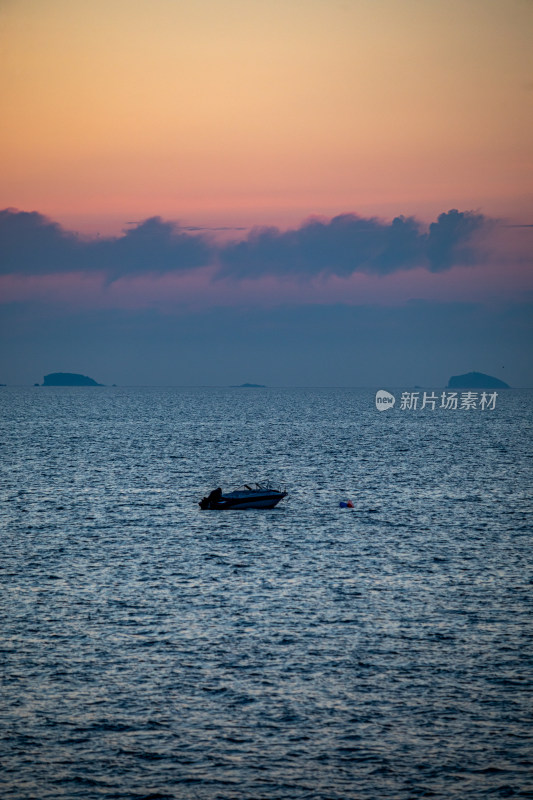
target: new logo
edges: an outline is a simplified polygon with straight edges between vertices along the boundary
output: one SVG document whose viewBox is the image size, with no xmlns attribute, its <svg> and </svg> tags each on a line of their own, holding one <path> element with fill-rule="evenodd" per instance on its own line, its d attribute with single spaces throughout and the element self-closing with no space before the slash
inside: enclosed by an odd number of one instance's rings
<svg viewBox="0 0 533 800">
<path fill-rule="evenodd" d="M 376 393 L 375 404 L 378 411 L 385 411 L 393 407 L 395 403 L 395 396 L 384 390 L 380 390 Z"/>
</svg>

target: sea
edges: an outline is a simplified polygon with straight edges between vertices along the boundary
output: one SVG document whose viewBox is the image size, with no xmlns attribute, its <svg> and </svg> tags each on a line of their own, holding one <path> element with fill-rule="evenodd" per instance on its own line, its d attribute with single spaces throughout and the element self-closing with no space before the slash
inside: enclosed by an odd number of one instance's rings
<svg viewBox="0 0 533 800">
<path fill-rule="evenodd" d="M 374 390 L 342 388 L 80 388 L 8 387 L 0 389 L 1 496 L 0 575 L 1 684 L 0 711 L 0 797 L 4 800 L 369 800 L 532 798 L 532 467 L 533 391 L 501 389 L 490 407 L 477 396 L 468 407 L 442 407 L 440 389 L 433 404 L 387 386 L 396 404 L 378 412 Z M 197 502 L 212 489 L 269 480 L 287 488 L 288 496 L 273 510 L 201 511 Z"/>
</svg>

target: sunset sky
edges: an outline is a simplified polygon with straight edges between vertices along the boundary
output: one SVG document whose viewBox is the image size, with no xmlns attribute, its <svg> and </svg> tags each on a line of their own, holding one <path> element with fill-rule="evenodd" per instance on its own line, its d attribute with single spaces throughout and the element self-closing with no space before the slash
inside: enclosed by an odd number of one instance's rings
<svg viewBox="0 0 533 800">
<path fill-rule="evenodd" d="M 515 385 L 532 385 L 531 330 L 533 214 L 533 4 L 527 0 L 111 0 L 0 0 L 1 169 L 0 209 L 6 209 L 1 224 L 0 298 L 3 324 L 0 382 L 33 383 L 52 370 L 85 372 L 106 383 L 231 383 L 249 380 L 281 384 L 443 383 L 451 373 L 479 369 L 507 379 Z M 237 353 L 241 366 L 228 375 L 221 367 L 199 368 L 215 340 L 220 351 Z M 274 346 L 287 351 L 285 366 L 273 355 Z M 321 352 L 323 367 L 309 353 Z M 452 209 L 465 216 L 441 217 Z M 147 366 L 138 366 L 140 347 Z M 263 368 L 252 355 L 260 349 Z"/>
</svg>

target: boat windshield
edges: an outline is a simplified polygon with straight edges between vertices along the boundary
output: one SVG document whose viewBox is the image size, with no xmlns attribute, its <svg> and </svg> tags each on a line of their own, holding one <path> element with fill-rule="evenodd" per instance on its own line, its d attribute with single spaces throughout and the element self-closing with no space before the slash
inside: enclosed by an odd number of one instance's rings
<svg viewBox="0 0 533 800">
<path fill-rule="evenodd" d="M 267 491 L 281 491 L 277 486 L 273 486 L 270 482 L 266 482 L 262 483 L 255 482 L 255 483 L 246 484 L 238 489 L 241 491 L 262 492 Z"/>
</svg>

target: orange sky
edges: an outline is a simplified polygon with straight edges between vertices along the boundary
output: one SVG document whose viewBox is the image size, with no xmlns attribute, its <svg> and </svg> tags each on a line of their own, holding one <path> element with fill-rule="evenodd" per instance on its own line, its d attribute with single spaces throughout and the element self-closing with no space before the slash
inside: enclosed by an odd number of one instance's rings
<svg viewBox="0 0 533 800">
<path fill-rule="evenodd" d="M 533 222 L 532 162 L 533 120 L 533 3 L 519 0 L 229 0 L 1 0 L 0 5 L 0 79 L 3 120 L 0 129 L 0 206 L 40 211 L 74 229 L 107 233 L 120 230 L 126 221 L 157 215 L 195 225 L 294 224 L 312 213 L 329 215 L 347 211 L 385 216 L 414 213 L 426 220 L 451 207 L 472 208 L 519 222 Z"/>
</svg>

